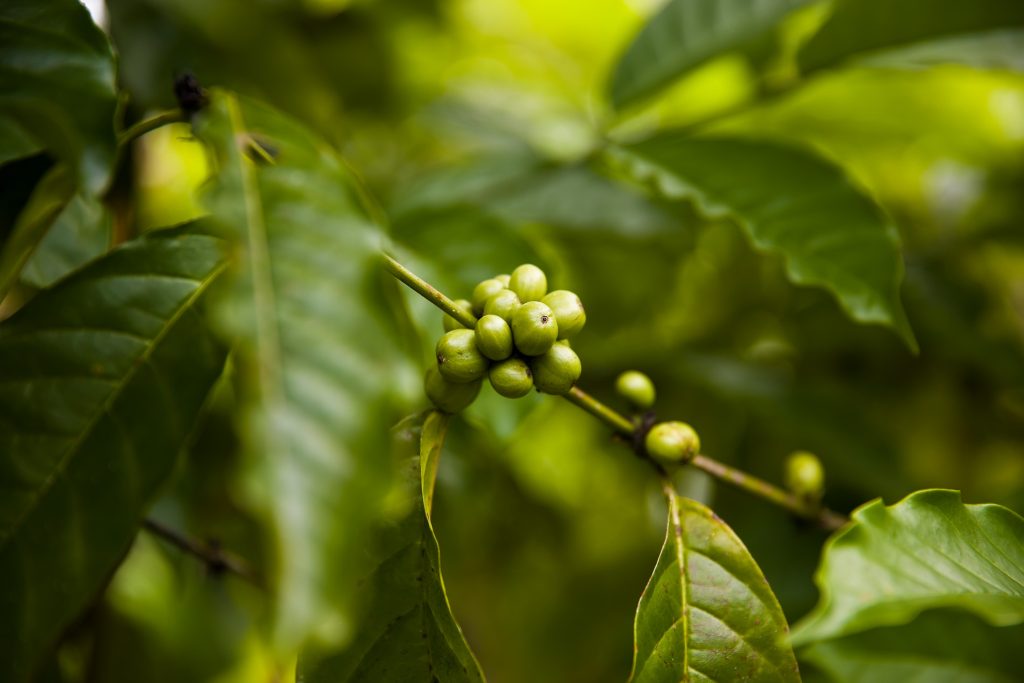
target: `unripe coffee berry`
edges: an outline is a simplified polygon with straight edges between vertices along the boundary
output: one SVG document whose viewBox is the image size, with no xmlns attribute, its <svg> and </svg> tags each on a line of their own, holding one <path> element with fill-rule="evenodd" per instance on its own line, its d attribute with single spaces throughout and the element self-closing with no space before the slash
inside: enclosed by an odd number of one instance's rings
<svg viewBox="0 0 1024 683">
<path fill-rule="evenodd" d="M 479 282 L 474 289 L 471 297 L 472 311 L 477 316 L 481 315 L 488 299 L 506 288 L 502 282 L 496 279 L 492 278 Z"/>
<path fill-rule="evenodd" d="M 547 292 L 547 280 L 543 270 L 531 264 L 525 264 L 517 267 L 511 274 L 508 288 L 515 292 L 522 303 L 540 300 Z"/>
<path fill-rule="evenodd" d="M 530 366 L 533 373 L 533 381 L 538 390 L 544 393 L 559 395 L 563 395 L 569 392 L 581 375 L 581 363 L 579 357 L 570 347 L 560 344 L 554 344 L 547 352 L 530 360 Z"/>
<path fill-rule="evenodd" d="M 493 364 L 489 371 L 489 379 L 492 386 L 498 394 L 507 398 L 518 398 L 527 395 L 534 386 L 531 370 L 527 363 L 519 358 L 510 358 L 503 361 Z"/>
<path fill-rule="evenodd" d="M 436 356 L 438 368 L 442 376 L 451 383 L 468 383 L 482 378 L 487 371 L 488 361 L 480 352 L 477 346 L 475 330 L 457 329 L 444 334 L 438 342 L 436 348 Z"/>
<path fill-rule="evenodd" d="M 485 304 L 483 312 L 486 315 L 496 315 L 502 318 L 507 322 L 511 322 L 512 317 L 521 304 L 517 295 L 511 290 L 506 289 L 501 291 L 489 298 Z"/>
<path fill-rule="evenodd" d="M 512 354 L 513 344 L 511 329 L 506 321 L 497 315 L 485 315 L 478 320 L 476 327 L 476 339 L 477 347 L 484 356 L 492 360 L 499 361 L 506 359 Z"/>
<path fill-rule="evenodd" d="M 437 367 L 432 365 L 426 372 L 424 383 L 425 392 L 429 400 L 440 410 L 447 413 L 457 413 L 469 406 L 475 399 L 479 393 L 482 384 L 482 380 L 466 383 L 452 383 L 445 379 L 440 373 Z"/>
<path fill-rule="evenodd" d="M 645 410 L 651 408 L 655 401 L 656 394 L 654 384 L 647 375 L 638 371 L 633 370 L 624 372 L 617 378 L 615 386 L 617 393 L 638 409 Z"/>
<path fill-rule="evenodd" d="M 666 466 L 672 466 L 689 462 L 700 451 L 700 443 L 698 435 L 690 425 L 677 421 L 659 423 L 653 426 L 647 434 L 645 440 L 645 447 L 648 454 L 656 461 Z"/>
<path fill-rule="evenodd" d="M 510 283 L 510 274 L 501 274 L 494 277 L 498 280 L 507 288 Z"/>
<path fill-rule="evenodd" d="M 464 325 L 448 314 L 445 314 L 443 321 L 443 325 L 445 332 L 451 331 L 451 330 L 464 328 Z M 472 306 L 470 301 L 463 299 L 454 301 L 457 307 L 469 314 L 472 314 Z"/>
<path fill-rule="evenodd" d="M 545 353 L 556 341 L 558 333 L 558 325 L 552 311 L 547 305 L 537 301 L 531 301 L 521 305 L 513 315 L 511 327 L 516 348 L 525 355 L 536 356 Z"/>
<path fill-rule="evenodd" d="M 586 315 L 580 298 L 573 292 L 566 290 L 557 290 L 547 294 L 542 298 L 542 302 L 549 306 L 553 311 L 558 322 L 559 334 L 559 339 L 568 339 L 577 334 L 584 327 L 586 320 Z"/>
<path fill-rule="evenodd" d="M 787 487 L 795 494 L 806 500 L 819 502 L 824 492 L 824 471 L 821 462 L 813 453 L 798 451 L 789 456 L 786 463 L 785 479 Z"/>
</svg>

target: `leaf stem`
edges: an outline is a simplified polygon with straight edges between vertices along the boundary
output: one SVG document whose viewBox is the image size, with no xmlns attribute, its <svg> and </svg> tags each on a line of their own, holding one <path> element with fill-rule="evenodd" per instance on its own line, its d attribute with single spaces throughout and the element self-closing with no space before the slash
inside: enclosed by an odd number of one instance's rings
<svg viewBox="0 0 1024 683">
<path fill-rule="evenodd" d="M 137 122 L 128 128 L 120 132 L 117 137 L 118 145 L 122 146 L 131 142 L 144 135 L 168 124 L 186 121 L 184 113 L 179 110 L 170 110 Z"/>
<path fill-rule="evenodd" d="M 477 321 L 476 317 L 458 307 L 455 302 L 393 258 L 389 255 L 383 254 L 385 268 L 398 279 L 440 309 L 468 328 L 474 328 Z"/>
<path fill-rule="evenodd" d="M 221 548 L 217 544 L 203 542 L 185 535 L 152 518 L 147 518 L 142 521 L 142 528 L 154 535 L 166 541 L 186 553 L 195 557 L 204 563 L 211 574 L 218 575 L 226 572 L 234 574 L 258 587 L 263 588 L 263 583 L 259 576 L 245 560 Z"/>
<path fill-rule="evenodd" d="M 809 503 L 791 493 L 766 481 L 701 454 L 694 457 L 690 464 L 719 480 L 781 507 L 801 518 L 814 521 L 824 529 L 832 531 L 842 526 L 849 520 L 844 516 L 814 503 Z M 456 306 L 455 302 L 390 256 L 384 253 L 384 266 L 391 274 L 443 311 L 471 329 L 478 319 Z M 575 385 L 564 398 L 605 423 L 621 436 L 628 438 L 627 445 L 636 450 L 637 430 L 644 428 L 587 393 Z M 637 452 L 643 457 L 647 457 L 645 453 Z"/>
</svg>

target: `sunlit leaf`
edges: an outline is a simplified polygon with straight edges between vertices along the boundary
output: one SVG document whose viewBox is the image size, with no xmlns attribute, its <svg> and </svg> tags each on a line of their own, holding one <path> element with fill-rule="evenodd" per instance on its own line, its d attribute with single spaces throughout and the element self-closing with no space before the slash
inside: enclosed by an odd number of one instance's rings
<svg viewBox="0 0 1024 683">
<path fill-rule="evenodd" d="M 796 148 L 751 140 L 727 139 L 695 139 L 679 133 L 667 133 L 614 152 L 637 178 L 655 183 L 666 196 L 693 201 L 707 216 L 731 218 L 739 223 L 757 249 L 783 256 L 788 277 L 796 284 L 822 286 L 832 292 L 850 317 L 860 322 L 891 326 L 914 350 L 917 346 L 899 298 L 903 267 L 897 231 L 879 208 L 847 179 L 841 170 L 820 158 Z"/>
<path fill-rule="evenodd" d="M 798 652 L 799 658 L 825 671 L 834 683 L 905 683 L 912 681 L 935 683 L 1014 683 L 1024 669 L 1024 626 L 995 628 L 968 614 L 952 610 L 938 610 L 924 613 L 908 624 L 876 629 L 814 644 Z"/>
<path fill-rule="evenodd" d="M 127 549 L 144 508 L 169 473 L 222 366 L 225 354 L 206 331 L 196 306 L 223 267 L 221 240 L 207 236 L 176 234 L 143 239 L 123 247 L 40 295 L 0 327 L 0 613 L 0 677 L 7 682 L 25 680 L 36 660 L 97 593 Z"/>
<path fill-rule="evenodd" d="M 658 92 L 688 71 L 717 56 L 749 48 L 772 34 L 790 11 L 810 3 L 809 0 L 672 0 L 647 23 L 618 63 L 610 84 L 610 94 L 615 105 L 621 107 Z"/>
<path fill-rule="evenodd" d="M 483 681 L 483 676 L 451 612 L 441 575 L 438 546 L 430 520 L 436 475 L 449 417 L 437 411 L 404 419 L 394 430 L 393 437 L 403 471 L 403 489 L 407 511 L 383 530 L 373 570 L 360 585 L 369 596 L 364 620 L 353 643 L 342 652 L 308 666 L 301 676 L 308 683 L 439 681 L 455 683 L 462 681 Z"/>
<path fill-rule="evenodd" d="M 378 293 L 381 232 L 366 216 L 352 178 L 339 158 L 299 124 L 260 105 L 219 91 L 197 126 L 197 135 L 209 144 L 218 169 L 206 200 L 218 231 L 228 237 L 238 257 L 230 273 L 228 286 L 215 305 L 215 323 L 236 346 L 239 372 L 240 431 L 252 466 L 247 481 L 252 504 L 266 521 L 271 540 L 271 583 L 276 605 L 275 643 L 285 657 L 312 636 L 331 642 L 346 637 L 365 538 L 388 483 L 387 432 L 397 412 L 395 401 L 404 365 Z"/>
<path fill-rule="evenodd" d="M 69 165 L 77 182 L 93 195 L 98 194 L 108 183 L 116 148 L 115 127 L 116 94 L 114 57 L 107 37 L 92 21 L 86 8 L 76 0 L 5 0 L 0 6 L 0 120 L 0 136 L 22 138 L 16 145 L 12 140 L 0 139 L 0 150 L 6 156 L 28 152 L 30 148 L 46 149 Z"/>
<path fill-rule="evenodd" d="M 827 543 L 816 579 L 821 595 L 819 606 L 796 627 L 793 641 L 803 644 L 882 626 L 905 624 L 926 609 L 953 606 L 971 612 L 998 626 L 1024 623 L 1024 519 L 1008 509 L 997 505 L 963 505 L 958 491 L 928 490 L 915 493 L 889 508 L 878 499 L 853 512 L 853 522 Z"/>
<path fill-rule="evenodd" d="M 1021 26 L 1024 22 L 1024 4 L 1010 0 L 974 0 L 970 2 L 935 3 L 930 0 L 843 0 L 838 2 L 834 13 L 801 51 L 799 57 L 802 68 L 809 71 L 832 66 L 855 54 L 896 47 L 929 40 L 970 33 Z"/>
<path fill-rule="evenodd" d="M 797 666 L 788 638 L 788 627 L 781 608 L 756 563 L 729 527 L 705 506 L 680 496 L 667 485 L 668 517 L 665 540 L 657 565 L 640 601 L 635 624 L 635 655 L 631 680 L 635 683 L 680 683 L 684 681 L 801 681 Z"/>
</svg>

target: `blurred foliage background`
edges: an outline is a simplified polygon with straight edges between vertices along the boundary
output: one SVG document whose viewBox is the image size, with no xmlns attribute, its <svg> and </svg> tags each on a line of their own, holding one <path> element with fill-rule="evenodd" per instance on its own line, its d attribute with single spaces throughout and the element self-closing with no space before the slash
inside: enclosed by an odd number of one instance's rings
<svg viewBox="0 0 1024 683">
<path fill-rule="evenodd" d="M 996 66 L 920 66 L 910 69 L 867 63 L 817 75 L 801 90 L 758 100 L 761 78 L 738 56 L 703 65 L 653 103 L 617 115 L 603 96 L 611 65 L 658 2 L 650 0 L 110 0 L 94 8 L 116 43 L 131 117 L 173 106 L 172 77 L 189 70 L 202 82 L 255 95 L 307 122 L 341 149 L 378 201 L 401 259 L 453 297 L 467 296 L 475 282 L 529 260 L 547 269 L 555 286 L 577 290 L 588 308 L 588 326 L 575 345 L 584 363 L 583 387 L 611 403 L 614 376 L 632 367 L 649 373 L 659 389 L 658 415 L 688 420 L 700 431 L 706 453 L 778 482 L 786 454 L 803 448 L 821 455 L 828 472 L 827 504 L 845 511 L 880 495 L 889 503 L 924 486 L 962 488 L 966 502 L 996 502 L 1024 512 L 1024 46 L 1008 42 Z M 485 386 L 483 398 L 453 428 L 440 473 L 435 518 L 451 605 L 492 682 L 624 680 L 631 664 L 632 615 L 661 543 L 663 518 L 654 484 L 644 465 L 608 438 L 606 429 L 567 403 L 535 396 L 514 402 L 499 400 Z M 825 292 L 789 285 L 779 260 L 756 253 L 734 224 L 700 219 L 694 211 L 609 182 L 597 146 L 667 125 L 689 125 L 812 146 L 844 167 L 893 216 L 902 237 L 907 274 L 902 295 L 921 350 L 914 356 L 891 330 L 854 324 Z M 72 641 L 62 654 L 64 668 L 102 681 L 251 681 L 271 678 L 270 659 L 257 626 L 266 607 L 257 591 L 229 578 L 209 576 L 192 559 L 142 537 L 117 575 L 86 643 Z M 155 510 L 157 518 L 254 558 L 261 540 L 241 500 L 230 388 L 226 381 L 180 473 Z M 733 526 L 763 569 L 792 622 L 817 600 L 811 577 L 825 536 L 772 507 L 690 474 L 683 485 Z M 200 215 L 193 193 L 206 176 L 205 154 L 182 124 L 147 134 L 132 151 L 139 178 L 135 219 L 143 231 Z M 440 327 L 440 313 L 410 295 L 408 302 L 425 364 Z M 768 74 L 783 85 L 794 68 L 784 57 Z M 806 11 L 789 23 L 793 37 L 818 19 Z"/>
</svg>

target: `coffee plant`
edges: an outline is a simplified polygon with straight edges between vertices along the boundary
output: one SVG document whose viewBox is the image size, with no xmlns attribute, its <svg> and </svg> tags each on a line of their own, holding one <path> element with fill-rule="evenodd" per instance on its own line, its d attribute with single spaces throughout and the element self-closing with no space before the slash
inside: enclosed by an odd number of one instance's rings
<svg viewBox="0 0 1024 683">
<path fill-rule="evenodd" d="M 78 0 L 3 0 L 0 20 L 0 681 L 193 681 L 515 681 L 753 682 L 1024 681 L 1024 500 L 1024 203 L 1024 4 L 1017 0 L 668 0 L 664 3 L 499 1 L 297 2 L 106 0 L 99 25 Z"/>
</svg>

